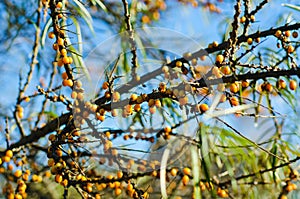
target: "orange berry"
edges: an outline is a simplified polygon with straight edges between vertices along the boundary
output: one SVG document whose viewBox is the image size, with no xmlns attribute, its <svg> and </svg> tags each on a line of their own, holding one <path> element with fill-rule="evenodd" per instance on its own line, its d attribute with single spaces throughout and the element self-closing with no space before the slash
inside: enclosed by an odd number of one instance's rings
<svg viewBox="0 0 300 199">
<path fill-rule="evenodd" d="M 298 32 L 294 31 L 292 34 L 293 37 L 296 38 L 298 37 Z"/>
<path fill-rule="evenodd" d="M 169 71 L 169 70 L 168 66 L 163 66 L 162 69 L 163 74 L 164 73 L 168 73 Z"/>
<path fill-rule="evenodd" d="M 61 13 L 60 13 L 57 15 L 59 19 L 63 18 L 63 14 Z"/>
<path fill-rule="evenodd" d="M 291 45 L 289 45 L 287 49 L 288 54 L 289 53 L 293 53 L 294 51 L 294 47 Z"/>
<path fill-rule="evenodd" d="M 65 72 L 63 72 L 62 75 L 62 79 L 67 79 L 68 77 L 67 73 Z"/>
<path fill-rule="evenodd" d="M 214 47 L 218 47 L 219 44 L 217 43 L 219 42 L 213 41 L 212 46 Z"/>
<path fill-rule="evenodd" d="M 264 87 L 265 91 L 270 92 L 272 92 L 273 88 L 273 87 L 270 83 L 266 83 Z"/>
<path fill-rule="evenodd" d="M 127 188 L 128 191 L 133 191 L 133 185 L 130 183 L 128 183 Z"/>
<path fill-rule="evenodd" d="M 251 22 L 254 22 L 255 21 L 255 17 L 256 16 L 252 15 L 250 17 Z"/>
<path fill-rule="evenodd" d="M 101 115 L 98 113 L 96 113 L 96 117 L 98 120 L 103 122 L 105 119 L 105 115 Z"/>
<path fill-rule="evenodd" d="M 141 109 L 141 105 L 139 104 L 135 104 L 134 109 L 134 111 L 139 112 Z"/>
<path fill-rule="evenodd" d="M 151 22 L 151 18 L 150 20 L 149 16 L 145 15 L 143 16 L 142 17 L 142 23 L 146 24 Z"/>
<path fill-rule="evenodd" d="M 239 92 L 238 91 L 238 87 L 236 83 L 232 83 L 229 88 L 231 89 L 229 90 L 233 93 Z"/>
<path fill-rule="evenodd" d="M 63 63 L 65 64 L 69 64 L 69 58 L 66 56 L 64 56 L 63 59 Z"/>
<path fill-rule="evenodd" d="M 72 87 L 73 85 L 73 81 L 70 79 L 64 79 L 62 83 L 63 86 L 67 86 Z"/>
<path fill-rule="evenodd" d="M 62 175 L 58 174 L 56 174 L 55 179 L 55 180 L 57 183 L 61 183 L 63 179 Z"/>
<path fill-rule="evenodd" d="M 53 32 L 49 32 L 48 35 L 49 38 L 51 39 L 55 38 L 55 34 Z"/>
<path fill-rule="evenodd" d="M 231 72 L 231 70 L 229 66 L 224 66 L 221 68 L 221 72 L 225 75 L 229 75 Z"/>
<path fill-rule="evenodd" d="M 8 170 L 11 170 L 9 171 L 13 170 L 14 166 L 11 164 L 8 165 Z"/>
<path fill-rule="evenodd" d="M 138 96 L 136 94 L 132 94 L 130 97 L 130 99 L 132 102 L 136 101 Z"/>
<path fill-rule="evenodd" d="M 173 168 L 172 168 L 170 172 L 171 175 L 175 177 L 177 174 L 177 169 Z"/>
<path fill-rule="evenodd" d="M 176 65 L 175 63 L 176 67 L 180 67 L 178 68 L 182 67 L 183 63 L 180 61 L 176 61 Z"/>
<path fill-rule="evenodd" d="M 285 31 L 284 33 L 286 37 L 290 37 L 291 34 L 290 31 Z"/>
<path fill-rule="evenodd" d="M 92 192 L 93 188 L 92 184 L 91 183 L 87 183 L 87 187 L 86 188 L 87 192 L 90 192 L 88 193 Z"/>
<path fill-rule="evenodd" d="M 76 99 L 77 97 L 77 92 L 76 91 L 72 91 L 71 96 L 72 99 Z"/>
<path fill-rule="evenodd" d="M 25 97 L 24 101 L 28 103 L 29 101 L 30 103 L 30 97 L 26 96 L 28 97 Z"/>
<path fill-rule="evenodd" d="M 120 178 L 124 177 L 123 176 L 123 172 L 122 171 L 118 171 L 117 173 L 117 177 Z"/>
<path fill-rule="evenodd" d="M 246 19 L 245 15 L 244 17 L 243 15 L 240 19 L 240 23 L 245 23 Z"/>
<path fill-rule="evenodd" d="M 22 171 L 20 170 L 16 170 L 14 174 L 15 177 L 18 178 L 22 176 Z"/>
<path fill-rule="evenodd" d="M 158 109 L 159 108 L 161 107 L 161 103 L 159 99 L 155 100 L 155 105 Z"/>
<path fill-rule="evenodd" d="M 155 105 L 155 100 L 154 99 L 150 99 L 148 102 L 148 106 L 151 107 Z"/>
<path fill-rule="evenodd" d="M 230 100 L 230 104 L 231 102 L 232 106 L 236 106 L 239 105 L 239 100 L 235 97 L 231 97 Z"/>
<path fill-rule="evenodd" d="M 2 157 L 3 162 L 10 162 L 11 158 L 7 156 L 3 156 L 5 157 Z"/>
<path fill-rule="evenodd" d="M 282 33 L 280 30 L 277 30 L 275 34 L 275 35 L 277 38 L 281 37 Z"/>
<path fill-rule="evenodd" d="M 292 90 L 295 90 L 297 88 L 297 84 L 295 80 L 290 80 L 289 84 L 289 88 Z"/>
<path fill-rule="evenodd" d="M 12 150 L 7 150 L 5 154 L 7 156 L 11 158 L 13 157 L 13 153 Z"/>
<path fill-rule="evenodd" d="M 218 56 L 217 54 L 216 61 L 216 62 L 221 63 L 224 61 L 224 56 L 220 54 Z"/>
<path fill-rule="evenodd" d="M 189 176 L 185 175 L 182 177 L 182 182 L 185 187 L 188 183 L 189 181 Z"/>
<path fill-rule="evenodd" d="M 120 93 L 118 92 L 113 92 L 112 98 L 113 96 L 113 101 L 119 101 L 120 99 Z"/>
<path fill-rule="evenodd" d="M 297 189 L 297 185 L 292 183 L 291 185 L 293 190 L 296 190 Z"/>
<path fill-rule="evenodd" d="M 57 39 L 57 44 L 61 46 L 64 45 L 64 39 L 60 38 Z"/>
<path fill-rule="evenodd" d="M 22 177 L 22 178 L 24 181 L 28 181 L 29 177 L 29 176 L 30 175 L 25 173 Z"/>
<path fill-rule="evenodd" d="M 253 39 L 252 38 L 248 38 L 247 41 L 248 45 L 252 45 L 253 41 Z"/>
<path fill-rule="evenodd" d="M 164 128 L 164 132 L 166 133 L 170 133 L 172 130 L 172 128 L 168 126 Z"/>
<path fill-rule="evenodd" d="M 60 67 L 64 65 L 63 59 L 60 58 L 57 62 L 57 65 Z"/>
<path fill-rule="evenodd" d="M 115 191 L 115 195 L 118 196 L 122 193 L 122 192 L 121 188 L 116 188 Z"/>
<path fill-rule="evenodd" d="M 199 108 L 202 113 L 203 113 L 209 110 L 209 106 L 206 104 L 200 104 Z"/>
<path fill-rule="evenodd" d="M 190 175 L 191 173 L 191 169 L 187 167 L 185 167 L 182 172 L 186 175 Z"/>
<path fill-rule="evenodd" d="M 64 179 L 60 184 L 65 187 L 68 185 L 68 180 L 66 179 Z"/>
<path fill-rule="evenodd" d="M 23 198 L 21 194 L 17 193 L 16 195 L 15 193 L 14 199 L 22 199 Z"/>
<path fill-rule="evenodd" d="M 54 159 L 50 158 L 49 160 L 48 158 L 48 166 L 50 167 L 54 166 L 55 162 Z"/>
<path fill-rule="evenodd" d="M 227 192 L 225 190 L 219 189 L 218 189 L 217 193 L 219 197 L 223 198 L 227 198 L 228 196 Z"/>
<path fill-rule="evenodd" d="M 55 5 L 57 6 L 55 7 L 59 9 L 62 8 L 62 4 L 63 6 L 62 2 L 59 2 Z"/>
<path fill-rule="evenodd" d="M 60 53 L 61 53 L 62 56 L 66 56 L 67 54 L 67 50 L 64 48 L 63 48 Z"/>
<path fill-rule="evenodd" d="M 243 88 L 247 88 L 249 86 L 249 82 L 247 80 L 243 80 L 242 83 L 241 83 Z"/>
<path fill-rule="evenodd" d="M 286 191 L 289 192 L 293 191 L 293 187 L 292 184 L 288 184 L 285 188 Z"/>
<path fill-rule="evenodd" d="M 54 51 L 55 50 L 58 50 L 58 44 L 54 43 L 52 47 Z"/>
<path fill-rule="evenodd" d="M 166 90 L 166 84 L 164 82 L 160 82 L 159 87 L 158 89 L 162 92 L 165 92 Z"/>
<path fill-rule="evenodd" d="M 72 64 L 73 62 L 73 58 L 72 57 L 68 57 L 69 61 L 69 64 Z"/>
<path fill-rule="evenodd" d="M 102 86 L 103 89 L 106 90 L 109 88 L 109 83 L 108 82 L 104 82 Z"/>
<path fill-rule="evenodd" d="M 285 195 L 281 195 L 280 198 L 281 199 L 287 199 L 289 198 Z"/>
</svg>

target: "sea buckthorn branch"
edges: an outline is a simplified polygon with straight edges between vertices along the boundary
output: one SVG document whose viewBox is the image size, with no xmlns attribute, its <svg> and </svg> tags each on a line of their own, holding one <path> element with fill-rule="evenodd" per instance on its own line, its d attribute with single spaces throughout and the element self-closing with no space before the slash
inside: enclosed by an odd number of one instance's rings
<svg viewBox="0 0 300 199">
<path fill-rule="evenodd" d="M 73 82 L 74 78 L 72 73 L 72 69 L 70 65 L 73 62 L 71 58 L 67 56 L 67 51 L 66 46 L 68 45 L 66 40 L 66 36 L 65 33 L 60 26 L 59 22 L 59 18 L 63 17 L 61 11 L 57 11 L 62 9 L 63 3 L 61 2 L 56 3 L 56 1 L 54 0 L 50 0 L 49 5 L 50 11 L 50 15 L 52 19 L 53 34 L 54 34 L 56 38 L 56 42 L 54 45 L 54 49 L 57 51 L 58 55 L 58 66 L 62 66 L 63 65 L 67 74 L 68 80 L 72 81 L 72 84 L 71 82 L 67 85 L 73 88 Z"/>
<path fill-rule="evenodd" d="M 247 35 L 242 35 L 237 38 L 237 45 L 241 43 L 246 42 L 248 38 L 252 38 L 253 40 L 259 38 L 267 37 L 275 34 L 278 30 L 282 31 L 295 30 L 300 29 L 300 23 L 296 23 L 291 25 L 287 24 L 276 28 L 271 28 L 267 30 L 263 31 L 256 31 L 258 32 L 245 36 Z M 192 54 L 189 58 L 188 61 L 190 61 L 194 58 L 199 58 L 204 55 L 208 53 L 209 54 L 228 48 L 230 46 L 228 41 L 226 41 L 222 43 L 215 47 L 208 48 L 202 49 L 193 53 Z M 207 53 L 204 52 L 206 51 Z"/>
<path fill-rule="evenodd" d="M 198 80 L 197 83 L 191 83 L 191 85 L 198 88 L 205 87 L 208 85 L 216 85 L 220 83 L 228 83 L 242 80 L 247 79 L 257 80 L 260 79 L 267 77 L 278 77 L 283 76 L 300 75 L 300 70 L 290 69 L 288 70 L 274 71 L 268 72 L 254 73 L 250 73 L 241 75 L 224 77 L 218 79 L 208 80 L 205 83 L 204 80 Z M 71 113 L 67 113 L 53 120 L 49 123 L 44 126 L 44 127 L 32 132 L 29 136 L 26 136 L 16 143 L 11 145 L 10 149 L 16 148 L 29 143 L 35 141 L 51 132 L 55 131 L 60 126 L 66 124 L 70 119 Z M 160 73 L 160 70 L 157 70 L 157 73 Z M 107 106 L 108 110 L 111 106 Z M 125 104 L 128 102 L 122 102 Z M 106 106 L 105 104 L 104 107 Z"/>
<path fill-rule="evenodd" d="M 52 132 L 56 130 L 61 126 L 69 123 L 71 118 L 72 113 L 68 112 L 68 113 L 63 114 L 59 117 L 54 119 L 48 123 L 48 124 L 41 128 L 39 128 L 30 132 L 32 133 L 22 138 L 17 142 L 10 145 L 8 149 L 12 149 L 20 147 L 37 141 L 41 138 L 48 134 L 48 133 Z M 1 152 L 0 154 L 4 156 L 4 152 Z"/>
<path fill-rule="evenodd" d="M 249 29 L 250 22 L 249 17 L 250 19 L 249 12 L 249 0 L 243 0 L 244 4 L 244 17 L 246 17 L 246 21 L 245 22 L 243 31 L 242 35 L 246 35 L 247 33 L 248 27 Z"/>
<path fill-rule="evenodd" d="M 235 13 L 233 19 L 234 17 L 234 19 L 231 25 L 232 26 L 232 30 L 229 34 L 230 36 L 229 40 L 229 44 L 230 52 L 228 52 L 229 48 L 228 51 L 226 48 L 226 53 L 225 57 L 229 56 L 229 60 L 232 64 L 234 62 L 233 57 L 235 53 L 236 49 L 237 42 L 238 40 L 238 36 L 237 34 L 239 26 L 239 16 L 241 12 L 240 6 L 241 8 L 241 4 L 240 0 L 237 0 L 236 3 L 235 7 L 234 5 Z M 234 69 L 232 65 L 231 67 L 232 71 L 235 72 L 235 67 Z"/>
<path fill-rule="evenodd" d="M 23 116 L 23 114 L 20 114 L 20 110 L 22 110 L 20 105 L 22 101 L 23 100 L 21 100 L 31 81 L 34 69 L 36 64 L 38 63 L 37 58 L 39 49 L 40 33 L 41 9 L 42 10 L 43 5 L 41 0 L 39 0 L 38 3 L 38 7 L 36 11 L 37 15 L 37 18 L 35 24 L 36 28 L 35 33 L 34 45 L 33 46 L 32 53 L 31 62 L 29 66 L 29 71 L 27 75 L 26 81 L 22 89 L 20 85 L 20 88 L 19 93 L 17 99 L 17 101 L 14 112 L 13 111 L 14 118 L 15 120 L 21 135 L 23 138 L 25 135 L 25 131 L 22 125 L 21 120 Z M 21 81 L 20 84 L 21 86 Z"/>
<path fill-rule="evenodd" d="M 21 100 L 22 101 L 26 101 L 30 100 L 30 99 L 35 97 L 37 96 L 44 95 L 43 93 L 39 92 L 34 92 L 33 94 L 26 96 L 22 97 Z M 54 88 L 50 88 L 44 91 L 47 93 L 53 92 L 61 89 L 62 86 L 60 85 Z"/>
<path fill-rule="evenodd" d="M 270 0 L 263 0 L 260 4 L 256 6 L 256 7 L 252 12 L 251 10 L 250 15 L 255 15 L 258 11 L 262 9 L 264 5 L 265 6 L 269 1 Z"/>
<path fill-rule="evenodd" d="M 208 80 L 205 81 L 202 79 L 195 81 L 195 83 L 189 83 L 194 87 L 199 88 L 203 87 L 207 87 L 207 85 L 216 85 L 222 83 L 232 83 L 236 81 L 249 80 L 257 80 L 266 78 L 270 77 L 274 77 L 277 78 L 283 76 L 292 76 L 296 75 L 298 76 L 300 75 L 300 71 L 297 67 L 297 69 L 291 68 L 293 69 L 283 70 L 274 71 L 260 72 L 255 73 L 247 72 L 249 73 L 233 76 L 227 76 L 220 78 Z"/>
<path fill-rule="evenodd" d="M 140 81 L 138 82 L 134 79 L 131 80 L 119 88 L 114 90 L 116 91 L 114 92 L 124 93 L 128 92 L 128 91 L 138 85 L 136 83 L 141 84 L 150 80 L 156 77 L 162 73 L 160 68 L 156 70 L 141 77 Z M 104 103 L 106 100 L 106 98 L 105 97 L 101 97 L 97 99 L 96 99 L 94 103 L 99 105 Z"/>
<path fill-rule="evenodd" d="M 41 11 L 43 6 L 42 1 L 43 0 L 39 0 L 38 3 L 38 7 L 36 11 L 37 15 L 37 18 L 35 24 L 36 27 L 35 32 L 35 36 L 34 43 L 32 51 L 32 55 L 31 60 L 29 72 L 28 72 L 26 81 L 22 89 L 20 90 L 17 103 L 20 103 L 22 96 L 23 98 L 24 93 L 27 89 L 32 78 L 33 73 L 35 66 L 38 62 L 37 58 L 38 56 L 39 49 L 40 33 Z"/>
<path fill-rule="evenodd" d="M 131 71 L 133 79 L 137 80 L 137 76 L 136 69 L 138 64 L 137 61 L 136 44 L 134 37 L 134 29 L 133 31 L 132 26 L 130 20 L 130 14 L 128 6 L 128 4 L 127 0 L 122 0 L 123 5 L 124 9 L 124 13 L 126 26 L 126 30 L 128 31 L 129 37 L 129 42 L 131 46 L 131 50 L 132 56 L 133 56 L 131 61 L 132 65 L 132 71 Z"/>
<path fill-rule="evenodd" d="M 39 93 L 43 94 L 44 95 L 46 99 L 48 99 L 53 102 L 61 101 L 62 103 L 68 107 L 72 107 L 72 103 L 71 102 L 66 96 L 62 95 L 56 96 L 58 95 L 50 96 L 49 97 L 49 92 L 44 90 L 44 89 L 39 86 L 37 88 Z"/>
<path fill-rule="evenodd" d="M 238 62 L 236 65 L 238 66 L 245 67 L 251 69 L 257 69 L 269 71 L 273 69 L 275 69 L 270 66 L 266 65 L 257 65 L 253 64 L 243 63 Z"/>
<path fill-rule="evenodd" d="M 141 94 L 140 96 L 142 99 L 141 103 L 148 101 L 152 99 L 154 100 L 155 99 L 168 98 L 175 99 L 176 101 L 177 97 L 173 96 L 173 93 L 171 92 L 163 92 L 157 91 L 147 94 Z M 129 99 L 124 99 L 124 100 L 117 102 L 108 103 L 108 104 L 99 105 L 99 109 L 104 108 L 104 109 L 109 111 L 113 109 L 111 108 L 122 108 L 127 105 L 137 104 L 139 103 L 137 100 L 133 101 Z"/>
<path fill-rule="evenodd" d="M 229 41 L 225 41 L 217 46 L 209 48 L 201 49 L 193 53 L 189 56 L 184 58 L 178 58 L 167 64 L 169 67 L 174 68 L 176 67 L 176 63 L 179 61 L 183 63 L 187 63 L 188 61 L 192 61 L 192 59 L 199 58 L 218 51 L 223 50 L 229 47 Z M 250 38 L 255 39 L 263 37 L 267 37 L 273 35 L 279 30 L 284 31 L 291 30 L 295 30 L 300 28 L 300 23 L 294 23 L 296 24 L 289 25 L 287 24 L 274 29 L 275 28 L 272 28 L 268 30 L 262 31 L 258 31 L 255 33 L 251 34 L 247 36 L 243 35 L 237 38 L 237 45 L 243 42 L 247 42 L 247 39 Z M 120 93 L 127 92 L 138 84 L 141 84 L 150 80 L 156 77 L 161 74 L 161 68 L 159 68 L 141 77 L 139 82 L 132 80 L 128 82 L 124 85 L 117 89 L 115 90 Z M 106 101 L 105 97 L 101 97 L 95 100 L 96 105 L 97 104 L 102 104 Z M 203 81 L 205 80 L 201 80 L 199 81 Z"/>
</svg>

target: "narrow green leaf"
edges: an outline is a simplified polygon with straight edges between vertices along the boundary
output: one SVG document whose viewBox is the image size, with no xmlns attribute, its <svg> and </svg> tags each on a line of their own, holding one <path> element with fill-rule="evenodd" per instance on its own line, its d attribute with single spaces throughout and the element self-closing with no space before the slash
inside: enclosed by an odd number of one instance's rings
<svg viewBox="0 0 300 199">
<path fill-rule="evenodd" d="M 293 9 L 297 11 L 300 11 L 300 6 L 295 5 L 291 4 L 282 4 L 282 6 L 287 7 Z"/>
<path fill-rule="evenodd" d="M 89 12 L 82 3 L 77 0 L 73 0 L 76 5 L 78 6 L 77 10 L 80 15 L 86 22 L 89 27 L 89 28 L 94 34 L 94 30 L 92 25 L 93 21 L 91 16 Z"/>
<path fill-rule="evenodd" d="M 50 17 L 47 21 L 44 27 L 41 38 L 41 47 L 44 47 L 45 43 L 45 41 L 47 37 L 48 33 L 47 35 L 49 29 L 52 22 L 52 18 Z"/>
</svg>

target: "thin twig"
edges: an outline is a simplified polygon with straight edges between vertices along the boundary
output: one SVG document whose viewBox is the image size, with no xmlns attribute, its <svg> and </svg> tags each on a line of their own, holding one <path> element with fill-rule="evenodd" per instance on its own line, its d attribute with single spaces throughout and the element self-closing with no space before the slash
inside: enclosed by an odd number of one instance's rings
<svg viewBox="0 0 300 199">
<path fill-rule="evenodd" d="M 132 65 L 132 76 L 135 81 L 137 76 L 136 70 L 137 66 L 137 58 L 136 47 L 136 43 L 134 37 L 134 29 L 133 31 L 132 26 L 130 20 L 130 14 L 128 6 L 128 4 L 127 0 L 122 0 L 124 8 L 124 13 L 126 26 L 126 30 L 128 31 L 129 36 L 129 40 L 132 56 L 133 56 L 131 61 Z"/>
</svg>

